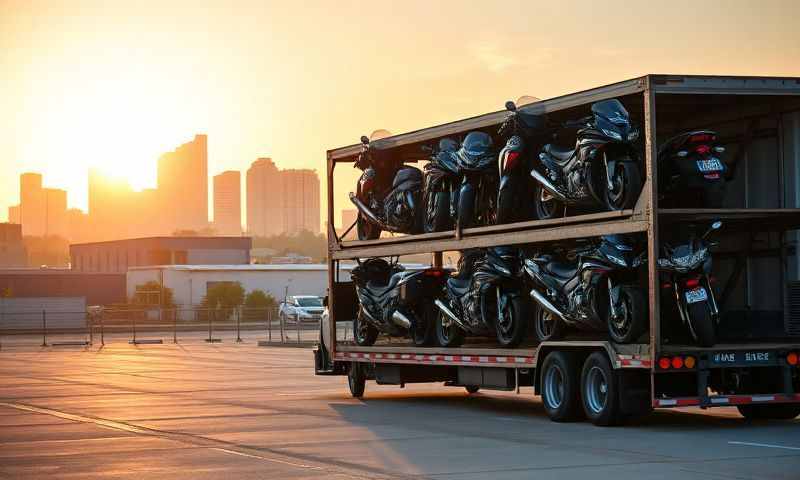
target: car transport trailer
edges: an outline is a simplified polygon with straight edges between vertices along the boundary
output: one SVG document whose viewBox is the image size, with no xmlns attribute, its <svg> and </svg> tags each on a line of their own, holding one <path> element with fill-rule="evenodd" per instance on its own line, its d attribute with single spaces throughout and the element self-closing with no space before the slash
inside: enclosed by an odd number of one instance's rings
<svg viewBox="0 0 800 480">
<path fill-rule="evenodd" d="M 334 228 L 334 171 L 339 163 L 353 163 L 360 151 L 359 144 L 327 151 L 329 297 L 327 318 L 322 323 L 320 343 L 314 352 L 317 375 L 348 375 L 351 394 L 363 396 L 366 380 L 401 385 L 418 382 L 441 382 L 474 392 L 480 389 L 518 390 L 529 385 L 543 398 L 548 415 L 557 422 L 579 418 L 584 410 L 596 425 L 609 425 L 655 408 L 736 406 L 746 418 L 794 418 L 800 411 L 800 258 L 797 251 L 800 225 L 800 78 L 663 75 L 650 75 L 518 107 L 520 111 L 545 114 L 559 122 L 584 116 L 593 102 L 618 98 L 644 133 L 641 156 L 646 174 L 640 197 L 632 209 L 612 212 L 573 213 L 563 218 L 528 221 L 363 241 L 349 240 Z M 528 341 L 516 349 L 501 349 L 489 342 L 474 341 L 458 348 L 416 347 L 401 339 L 382 340 L 366 348 L 347 340 L 347 326 L 356 315 L 357 301 L 352 282 L 339 281 L 340 264 L 356 259 L 431 254 L 431 265 L 441 268 L 444 252 L 502 245 L 551 245 L 610 234 L 637 234 L 646 239 L 647 255 L 642 281 L 648 285 L 649 332 L 633 344 L 614 344 L 602 335 L 582 334 L 551 342 Z M 722 221 L 714 261 L 713 287 L 721 312 L 717 344 L 702 348 L 670 333 L 661 292 L 665 286 L 658 270 L 659 237 L 680 224 Z M 662 141 L 693 128 L 717 131 L 732 173 L 721 208 L 659 209 L 657 153 Z M 369 145 L 401 163 L 425 161 L 426 147 L 447 136 L 458 137 L 476 129 L 494 134 L 509 112 L 501 111 L 377 140 Z"/>
</svg>

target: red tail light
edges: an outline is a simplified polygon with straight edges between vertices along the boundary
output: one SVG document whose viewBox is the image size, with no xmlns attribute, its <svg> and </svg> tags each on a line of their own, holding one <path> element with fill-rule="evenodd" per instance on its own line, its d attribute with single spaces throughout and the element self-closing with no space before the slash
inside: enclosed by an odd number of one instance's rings
<svg viewBox="0 0 800 480">
<path fill-rule="evenodd" d="M 786 360 L 788 364 L 794 366 L 798 365 L 798 355 L 796 352 L 792 352 L 787 355 Z"/>
<path fill-rule="evenodd" d="M 443 270 L 433 269 L 429 269 L 424 272 L 425 277 L 426 276 L 433 277 L 439 278 L 437 277 L 441 277 L 445 274 Z"/>
<path fill-rule="evenodd" d="M 684 366 L 684 362 L 682 357 L 677 356 L 672 358 L 671 363 L 672 368 L 676 369 L 680 369 Z"/>
<path fill-rule="evenodd" d="M 671 365 L 671 361 L 669 357 L 661 357 L 658 362 L 659 368 L 664 369 L 664 370 L 669 369 Z"/>
<path fill-rule="evenodd" d="M 503 169 L 506 170 L 513 168 L 517 165 L 520 156 L 520 152 L 508 152 L 505 157 L 504 162 Z"/>
<path fill-rule="evenodd" d="M 696 142 L 707 142 L 715 140 L 713 135 L 705 134 L 701 134 L 699 135 L 694 135 L 690 136 L 689 141 L 693 143 Z"/>
<path fill-rule="evenodd" d="M 701 145 L 695 148 L 695 150 L 698 154 L 705 155 L 709 154 L 711 149 L 708 145 Z"/>
<path fill-rule="evenodd" d="M 686 280 L 685 285 L 688 288 L 693 289 L 699 286 L 700 282 L 700 280 L 696 278 L 692 279 L 690 279 Z"/>
</svg>

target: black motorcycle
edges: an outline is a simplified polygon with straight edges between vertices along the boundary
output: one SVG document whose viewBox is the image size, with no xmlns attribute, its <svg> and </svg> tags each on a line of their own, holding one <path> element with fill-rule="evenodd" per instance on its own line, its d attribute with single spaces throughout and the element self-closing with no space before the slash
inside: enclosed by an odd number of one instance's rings
<svg viewBox="0 0 800 480">
<path fill-rule="evenodd" d="M 459 148 L 457 142 L 449 138 L 445 138 L 439 141 L 438 150 L 431 157 L 430 162 L 424 166 L 424 202 L 425 206 L 424 227 L 424 232 L 434 232 L 448 230 L 452 230 L 454 226 L 454 219 L 457 214 L 458 198 L 461 186 L 461 177 L 458 166 L 458 161 L 455 153 Z"/>
<path fill-rule="evenodd" d="M 506 247 L 494 247 L 489 249 L 477 249 L 464 252 L 459 260 L 457 274 L 447 279 L 444 298 L 435 300 L 435 304 L 440 310 L 436 322 L 436 334 L 439 344 L 444 347 L 456 347 L 463 343 L 465 333 L 478 336 L 495 335 L 500 345 L 504 347 L 513 347 L 519 345 L 525 337 L 528 322 L 527 303 L 521 291 L 521 277 L 519 255 L 517 249 Z"/>
<path fill-rule="evenodd" d="M 724 147 L 717 145 L 717 132 L 704 130 L 684 132 L 666 141 L 659 150 L 657 157 L 659 188 L 659 205 L 665 208 L 718 208 L 722 206 L 727 173 L 729 170 L 719 155 L 725 151 Z"/>
<path fill-rule="evenodd" d="M 448 274 L 445 270 L 433 268 L 411 271 L 407 271 L 400 265 L 378 258 L 373 258 L 361 263 L 351 271 L 351 278 L 355 284 L 359 305 L 358 312 L 353 324 L 354 339 L 359 346 L 368 346 L 374 344 L 380 332 L 393 336 L 410 336 L 416 346 L 427 346 L 435 341 L 434 326 L 437 311 L 433 303 L 435 297 L 443 287 Z"/>
<path fill-rule="evenodd" d="M 642 186 L 642 172 L 633 143 L 638 137 L 639 131 L 631 126 L 629 114 L 618 100 L 612 99 L 595 103 L 591 107 L 592 115 L 576 122 L 567 122 L 566 127 L 579 127 L 575 149 L 564 149 L 552 144 L 545 145 L 539 155 L 542 170 L 535 168 L 530 173 L 537 182 L 534 192 L 534 208 L 539 219 L 548 219 L 563 216 L 565 206 L 591 207 L 598 206 L 614 211 L 632 208 L 638 199 Z"/>
<path fill-rule="evenodd" d="M 500 224 L 528 220 L 533 217 L 530 193 L 535 187 L 535 183 L 529 174 L 531 170 L 530 152 L 544 143 L 544 136 L 547 117 L 543 115 L 519 111 L 513 101 L 508 101 L 505 105 L 510 114 L 499 129 L 499 136 L 508 139 L 498 156 L 500 180 L 498 190 L 496 223 Z"/>
<path fill-rule="evenodd" d="M 710 281 L 712 258 L 709 250 L 712 245 L 707 240 L 711 233 L 722 227 L 722 222 L 716 221 L 701 236 L 697 236 L 695 227 L 689 226 L 689 240 L 674 243 L 662 242 L 662 250 L 658 260 L 658 265 L 661 275 L 663 310 L 668 316 L 670 305 L 677 309 L 678 316 L 695 342 L 699 345 L 705 347 L 713 346 L 716 341 L 716 327 L 719 320 L 719 310 Z"/>
<path fill-rule="evenodd" d="M 362 150 L 354 166 L 363 171 L 358 183 L 356 193 L 350 193 L 350 199 L 358 209 L 357 232 L 359 240 L 369 240 L 378 238 L 382 231 L 413 234 L 422 232 L 422 213 L 419 207 L 422 188 L 422 174 L 419 169 L 385 159 L 377 152 L 370 148 L 369 138 L 361 136 Z"/>
<path fill-rule="evenodd" d="M 648 323 L 646 293 L 638 284 L 637 268 L 646 261 L 646 253 L 632 237 L 623 235 L 608 235 L 561 255 L 545 254 L 526 255 L 523 269 L 532 282 L 531 296 L 538 305 L 534 317 L 534 329 L 537 339 L 541 342 L 562 338 L 567 327 L 591 331 L 607 331 L 612 341 L 619 343 L 634 343 L 646 329 Z M 572 262 L 563 257 L 573 257 Z"/>
<path fill-rule="evenodd" d="M 449 229 L 455 225 L 459 229 L 479 225 L 488 225 L 494 223 L 496 210 L 497 174 L 495 167 L 495 157 L 491 136 L 483 132 L 475 131 L 467 134 L 459 148 L 454 151 L 451 143 L 440 143 L 440 150 L 426 167 L 425 195 L 426 203 L 426 218 L 424 222 L 426 231 L 437 231 Z"/>
</svg>

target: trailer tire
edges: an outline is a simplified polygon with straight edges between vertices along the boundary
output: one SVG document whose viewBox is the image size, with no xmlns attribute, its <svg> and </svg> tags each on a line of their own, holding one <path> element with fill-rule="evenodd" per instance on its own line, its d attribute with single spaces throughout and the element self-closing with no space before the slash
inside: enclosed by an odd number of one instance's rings
<svg viewBox="0 0 800 480">
<path fill-rule="evenodd" d="M 750 404 L 746 405 L 738 405 L 737 408 L 740 414 L 747 420 L 791 420 L 800 415 L 800 404 L 781 404 L 759 405 Z"/>
<path fill-rule="evenodd" d="M 568 422 L 578 420 L 581 412 L 580 408 L 579 361 L 574 353 L 560 351 L 553 351 L 545 358 L 542 369 L 541 385 L 540 392 L 545 411 L 551 420 L 557 422 Z"/>
<path fill-rule="evenodd" d="M 357 398 L 362 398 L 365 390 L 366 378 L 363 368 L 358 362 L 351 362 L 348 372 L 348 385 L 352 397 Z"/>
<path fill-rule="evenodd" d="M 619 384 L 618 379 L 609 361 L 605 352 L 593 352 L 586 360 L 582 369 L 580 385 L 582 405 L 587 418 L 594 424 L 600 426 L 618 425 L 622 419 L 619 395 Z"/>
</svg>

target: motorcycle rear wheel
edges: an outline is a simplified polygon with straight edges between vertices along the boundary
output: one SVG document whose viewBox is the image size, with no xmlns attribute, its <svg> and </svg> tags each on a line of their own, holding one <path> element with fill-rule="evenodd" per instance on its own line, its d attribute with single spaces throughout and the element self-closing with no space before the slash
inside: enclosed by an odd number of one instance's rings
<svg viewBox="0 0 800 480">
<path fill-rule="evenodd" d="M 356 316 L 353 320 L 353 334 L 356 344 L 360 346 L 370 346 L 374 344 L 377 338 L 379 332 L 375 327 L 364 319 L 364 314 L 361 306 Z"/>
<path fill-rule="evenodd" d="M 561 320 L 542 307 L 537 305 L 534 320 L 534 332 L 536 337 L 539 342 L 558 340 L 563 338 L 565 327 Z"/>
<path fill-rule="evenodd" d="M 535 183 L 533 199 L 534 205 L 534 212 L 538 220 L 546 220 L 563 217 L 564 215 L 564 206 L 545 190 L 540 183 Z"/>
<path fill-rule="evenodd" d="M 716 331 L 714 319 L 710 311 L 710 306 L 706 301 L 694 303 L 686 305 L 687 315 L 694 331 L 697 343 L 703 347 L 712 347 L 716 342 Z"/>
<path fill-rule="evenodd" d="M 634 343 L 647 328 L 647 315 L 646 304 L 644 294 L 639 288 L 629 285 L 622 285 L 620 289 L 619 301 L 617 307 L 618 314 L 617 318 L 612 317 L 609 308 L 607 311 L 607 323 L 609 335 L 612 341 L 616 343 L 623 344 Z"/>
<path fill-rule="evenodd" d="M 498 343 L 503 347 L 508 348 L 516 347 L 524 340 L 527 330 L 527 316 L 525 310 L 525 303 L 521 297 L 516 296 L 506 299 L 505 306 L 501 312 L 502 319 L 498 318 L 495 323 Z"/>
<path fill-rule="evenodd" d="M 365 219 L 360 213 L 357 219 L 357 235 L 359 240 L 373 240 L 379 238 L 381 233 L 381 228 Z"/>
<path fill-rule="evenodd" d="M 638 165 L 628 158 L 621 158 L 616 165 L 612 179 L 613 189 L 609 190 L 607 184 L 604 189 L 605 194 L 606 206 L 610 211 L 616 211 L 633 208 L 638 200 L 642 186 L 642 175 Z"/>
<path fill-rule="evenodd" d="M 464 333 L 455 323 L 450 320 L 444 312 L 440 311 L 439 312 L 436 319 L 436 338 L 440 346 L 448 348 L 457 347 L 461 346 L 464 340 Z M 447 321 L 449 321 L 449 325 L 446 326 Z"/>
<path fill-rule="evenodd" d="M 427 233 L 442 231 L 452 229 L 452 219 L 450 215 L 449 200 L 449 196 L 447 192 L 441 191 L 427 195 L 426 215 L 424 221 L 424 231 Z"/>
</svg>

